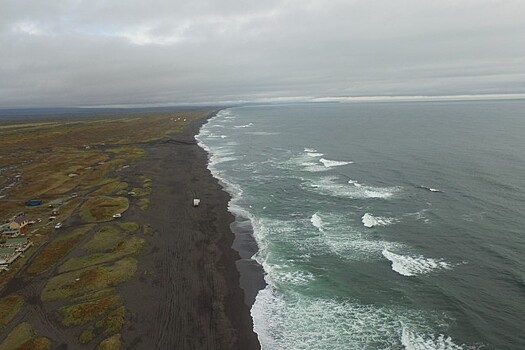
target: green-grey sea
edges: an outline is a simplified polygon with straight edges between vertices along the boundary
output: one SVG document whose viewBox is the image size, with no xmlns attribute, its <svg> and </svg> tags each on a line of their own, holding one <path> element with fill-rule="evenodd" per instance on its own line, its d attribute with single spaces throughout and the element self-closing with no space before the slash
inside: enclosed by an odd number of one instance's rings
<svg viewBox="0 0 525 350">
<path fill-rule="evenodd" d="M 525 110 L 525 101 L 477 101 L 464 102 L 329 103 L 238 107 L 222 110 L 201 129 L 197 140 L 209 153 L 209 168 L 232 197 L 229 208 L 237 218 L 237 227 L 250 227 L 258 247 L 253 257 L 264 267 L 267 286 L 259 292 L 251 310 L 256 332 L 264 350 L 293 349 L 525 349 Z"/>
</svg>

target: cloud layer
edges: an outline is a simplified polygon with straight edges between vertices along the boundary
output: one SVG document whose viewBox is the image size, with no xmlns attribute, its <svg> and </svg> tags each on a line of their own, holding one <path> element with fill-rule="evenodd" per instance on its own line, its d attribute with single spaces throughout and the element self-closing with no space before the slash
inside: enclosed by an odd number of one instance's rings
<svg viewBox="0 0 525 350">
<path fill-rule="evenodd" d="M 0 107 L 194 103 L 299 97 L 346 96 L 492 94 L 525 93 L 525 3 L 520 0 L 449 0 L 435 1 L 405 0 L 281 0 L 254 1 L 240 0 L 202 1 L 136 0 L 105 1 L 97 0 L 0 1 Z"/>
</svg>

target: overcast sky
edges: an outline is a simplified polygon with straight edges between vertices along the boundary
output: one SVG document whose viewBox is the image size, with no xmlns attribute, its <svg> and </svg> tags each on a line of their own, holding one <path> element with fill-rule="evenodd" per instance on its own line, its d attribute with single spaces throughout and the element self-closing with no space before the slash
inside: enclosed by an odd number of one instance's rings
<svg viewBox="0 0 525 350">
<path fill-rule="evenodd" d="M 161 104 L 299 98 L 334 96 L 456 95 L 525 93 L 525 0 L 266 0 L 185 0 L 118 0 L 0 0 L 0 107 Z"/>
</svg>

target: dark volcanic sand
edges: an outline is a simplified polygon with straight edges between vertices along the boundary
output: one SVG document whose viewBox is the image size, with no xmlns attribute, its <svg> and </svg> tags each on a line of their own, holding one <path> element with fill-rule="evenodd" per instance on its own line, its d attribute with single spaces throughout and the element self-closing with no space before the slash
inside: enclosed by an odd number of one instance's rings
<svg viewBox="0 0 525 350">
<path fill-rule="evenodd" d="M 235 265 L 240 255 L 231 248 L 234 237 L 229 226 L 235 219 L 227 210 L 228 196 L 207 169 L 207 153 L 197 145 L 170 142 L 156 144 L 147 147 L 148 155 L 134 170 L 153 179 L 153 189 L 149 208 L 145 212 L 135 209 L 126 214 L 127 218 L 150 223 L 154 231 L 139 259 L 138 271 L 134 278 L 119 288 L 129 312 L 128 322 L 122 332 L 122 340 L 125 349 L 260 349 L 258 339 L 253 330 L 249 306 L 244 303 L 244 292 L 239 286 L 239 274 Z M 176 140 L 194 141 L 194 136 L 205 120 L 193 122 L 182 134 L 175 135 Z M 257 288 L 261 287 L 262 276 L 243 278 L 243 286 L 248 294 L 254 295 Z M 202 200 L 198 209 L 191 206 L 194 193 Z"/>
</svg>

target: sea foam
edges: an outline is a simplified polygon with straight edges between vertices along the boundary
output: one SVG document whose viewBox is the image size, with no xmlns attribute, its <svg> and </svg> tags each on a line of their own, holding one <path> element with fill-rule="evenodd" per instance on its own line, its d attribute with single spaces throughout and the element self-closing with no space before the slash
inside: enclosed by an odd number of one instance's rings
<svg viewBox="0 0 525 350">
<path fill-rule="evenodd" d="M 305 189 L 312 191 L 312 189 L 322 194 L 337 197 L 357 199 L 358 198 L 371 198 L 388 199 L 394 196 L 401 189 L 397 187 L 377 187 L 364 185 L 356 186 L 355 184 L 341 183 L 339 178 L 336 176 L 325 176 L 318 180 L 305 180 Z"/>
<path fill-rule="evenodd" d="M 234 128 L 247 128 L 253 126 L 253 123 L 248 123 L 250 124 L 240 125 L 234 126 Z"/>
<path fill-rule="evenodd" d="M 371 228 L 377 226 L 386 226 L 396 222 L 396 218 L 382 217 L 376 217 L 369 213 L 365 213 L 362 217 L 362 222 L 365 227 Z"/>
<path fill-rule="evenodd" d="M 318 213 L 314 213 L 316 214 L 313 214 L 310 220 L 311 220 L 312 225 L 322 232 L 323 230 L 323 222 L 321 218 Z"/>
<path fill-rule="evenodd" d="M 433 335 L 427 336 L 419 334 L 415 332 L 409 330 L 405 327 L 403 327 L 401 339 L 402 344 L 406 350 L 464 350 L 463 346 L 458 345 L 453 342 L 452 338 L 441 334 L 437 336 Z"/>
<path fill-rule="evenodd" d="M 392 269 L 403 276 L 414 276 L 424 274 L 443 269 L 452 269 L 452 265 L 440 259 L 434 259 L 421 256 L 406 256 L 397 254 L 392 252 L 385 248 L 382 252 L 383 256 L 392 262 Z"/>
<path fill-rule="evenodd" d="M 427 190 L 431 192 L 442 192 L 442 191 L 438 189 L 425 186 L 420 186 L 418 187 L 426 190 Z"/>
<path fill-rule="evenodd" d="M 319 159 L 319 160 L 326 168 L 330 168 L 345 165 L 354 163 L 351 161 L 341 161 L 331 160 L 323 158 Z"/>
<path fill-rule="evenodd" d="M 402 335 L 402 325 L 406 324 L 413 328 L 425 324 L 428 315 L 413 310 L 402 308 L 377 306 L 372 304 L 364 304 L 357 301 L 325 297 L 309 297 L 290 291 L 285 295 L 272 285 L 268 285 L 264 290 L 260 291 L 252 308 L 251 312 L 254 322 L 254 330 L 258 335 L 262 349 L 311 349 L 322 350 L 345 349 L 353 350 L 370 349 L 399 350 L 403 348 L 403 344 L 417 344 L 417 334 L 410 338 L 408 334 Z M 406 348 L 412 350 L 426 349 L 447 350 L 459 350 L 462 348 L 446 347 L 425 348 L 421 347 Z M 454 344 L 450 341 L 447 342 L 444 337 L 445 344 Z M 439 340 L 435 343 L 440 345 Z"/>
</svg>

